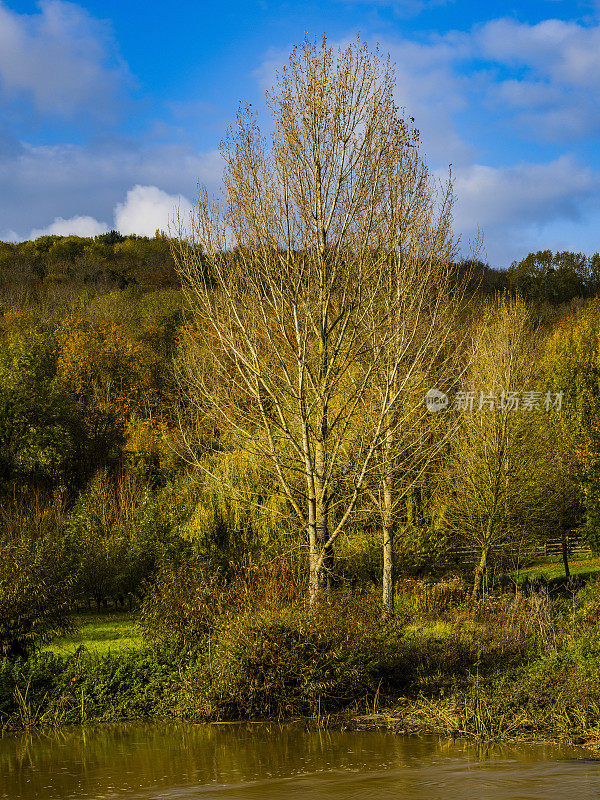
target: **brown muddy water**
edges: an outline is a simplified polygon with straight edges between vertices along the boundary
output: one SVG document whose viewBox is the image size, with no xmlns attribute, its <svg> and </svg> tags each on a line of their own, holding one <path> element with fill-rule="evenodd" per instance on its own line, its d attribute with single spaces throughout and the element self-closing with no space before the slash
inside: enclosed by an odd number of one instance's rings
<svg viewBox="0 0 600 800">
<path fill-rule="evenodd" d="M 327 730 L 309 731 L 297 726 L 260 725 L 166 726 L 156 724 L 73 729 L 49 735 L 26 735 L 0 739 L 0 799 L 100 798 L 181 800 L 190 798 L 283 799 L 336 798 L 370 800 L 463 800 L 584 800 L 600 798 L 600 763 L 581 750 L 551 745 L 484 746 L 432 737 L 415 738 L 375 732 L 353 733 Z"/>
</svg>

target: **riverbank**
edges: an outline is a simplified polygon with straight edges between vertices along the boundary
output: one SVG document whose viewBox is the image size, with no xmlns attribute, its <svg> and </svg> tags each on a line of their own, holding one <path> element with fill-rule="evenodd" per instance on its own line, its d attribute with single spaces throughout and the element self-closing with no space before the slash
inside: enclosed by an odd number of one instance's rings
<svg viewBox="0 0 600 800">
<path fill-rule="evenodd" d="M 209 624 L 203 616 L 201 627 L 186 629 L 185 638 L 141 636 L 131 618 L 86 621 L 88 639 L 81 633 L 24 659 L 0 660 L 0 723 L 4 731 L 138 720 L 182 720 L 192 722 L 305 717 L 320 725 L 360 726 L 377 724 L 402 733 L 434 733 L 452 737 L 485 740 L 566 741 L 600 749 L 600 582 L 494 595 L 473 603 L 458 582 L 429 585 L 407 584 L 397 599 L 397 618 L 392 624 L 380 622 L 376 597 L 340 595 L 330 598 L 316 614 L 297 604 L 265 601 L 259 608 L 221 610 Z M 110 647 L 118 626 L 131 645 Z"/>
</svg>

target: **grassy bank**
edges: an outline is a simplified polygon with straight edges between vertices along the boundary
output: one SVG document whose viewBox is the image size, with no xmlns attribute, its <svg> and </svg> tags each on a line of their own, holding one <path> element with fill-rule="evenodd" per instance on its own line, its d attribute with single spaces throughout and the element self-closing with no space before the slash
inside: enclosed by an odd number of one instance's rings
<svg viewBox="0 0 600 800">
<path fill-rule="evenodd" d="M 484 739 L 563 739 L 600 748 L 600 580 L 580 587 L 491 595 L 474 604 L 459 581 L 427 585 L 414 582 L 400 587 L 394 623 L 380 622 L 376 597 L 335 595 L 312 614 L 301 604 L 270 597 L 248 608 L 215 598 L 210 619 L 205 610 L 195 621 L 188 608 L 187 627 L 174 635 L 140 637 L 134 620 L 126 614 L 82 617 L 79 632 L 28 658 L 0 661 L 0 715 L 4 729 L 123 720 L 182 719 L 198 722 L 237 719 L 312 717 L 357 726 L 385 725 L 401 732 L 427 732 Z"/>
<path fill-rule="evenodd" d="M 540 560 L 515 574 L 515 579 L 519 582 L 542 580 L 560 582 L 566 579 L 565 570 L 562 560 L 558 561 L 555 557 Z M 578 558 L 569 561 L 569 567 L 571 576 L 582 580 L 586 580 L 592 577 L 599 577 L 600 571 L 600 558 L 591 556 Z"/>
<path fill-rule="evenodd" d="M 128 613 L 117 612 L 100 614 L 81 614 L 74 617 L 74 631 L 69 635 L 57 638 L 43 648 L 44 652 L 67 656 L 72 654 L 80 648 L 99 655 L 141 649 L 143 643 L 140 630 L 133 615 Z"/>
</svg>

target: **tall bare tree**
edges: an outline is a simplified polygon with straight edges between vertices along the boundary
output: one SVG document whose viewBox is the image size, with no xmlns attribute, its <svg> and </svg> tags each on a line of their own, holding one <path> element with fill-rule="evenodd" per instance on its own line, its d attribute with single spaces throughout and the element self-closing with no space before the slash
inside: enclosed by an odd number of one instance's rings
<svg viewBox="0 0 600 800">
<path fill-rule="evenodd" d="M 325 42 L 306 41 L 293 51 L 267 100 L 273 119 L 273 134 L 267 142 L 249 108 L 242 108 L 223 145 L 225 200 L 212 202 L 203 188 L 189 228 L 180 230 L 176 258 L 203 347 L 188 359 L 190 391 L 204 414 L 212 411 L 240 446 L 249 447 L 274 476 L 301 530 L 307 534 L 310 602 L 317 600 L 326 583 L 327 565 L 334 543 L 346 528 L 390 430 L 390 417 L 408 383 L 398 377 L 403 369 L 410 380 L 427 350 L 415 344 L 436 319 L 429 307 L 436 257 L 448 262 L 447 224 L 431 224 L 436 213 L 447 220 L 451 203 L 451 187 L 443 192 L 442 211 L 434 212 L 436 190 L 418 155 L 418 134 L 401 116 L 393 101 L 394 79 L 391 65 L 358 41 L 335 53 Z M 405 338 L 399 337 L 397 326 L 407 308 Z"/>
<path fill-rule="evenodd" d="M 394 558 L 394 540 L 397 527 L 402 521 L 409 496 L 414 493 L 432 459 L 452 430 L 447 417 L 434 411 L 426 403 L 428 390 L 440 393 L 458 380 L 456 352 L 459 342 L 456 319 L 461 307 L 464 289 L 464 276 L 459 279 L 455 265 L 457 244 L 451 231 L 453 196 L 451 183 L 436 185 L 416 150 L 407 150 L 393 166 L 395 174 L 388 182 L 390 203 L 389 219 L 393 226 L 393 246 L 388 252 L 380 303 L 374 306 L 373 332 L 380 354 L 373 383 L 377 408 L 388 393 L 394 400 L 385 416 L 382 443 L 376 454 L 376 491 L 370 493 L 382 519 L 383 585 L 382 600 L 384 617 L 393 616 L 395 571 Z"/>
</svg>

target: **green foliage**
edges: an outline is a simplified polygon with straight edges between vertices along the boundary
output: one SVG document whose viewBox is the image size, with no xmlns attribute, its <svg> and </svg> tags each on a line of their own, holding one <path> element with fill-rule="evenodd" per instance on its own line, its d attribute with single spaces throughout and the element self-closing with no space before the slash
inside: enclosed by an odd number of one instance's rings
<svg viewBox="0 0 600 800">
<path fill-rule="evenodd" d="M 447 568 L 451 543 L 446 530 L 434 521 L 426 518 L 418 520 L 405 521 L 397 526 L 394 538 L 394 560 L 396 574 L 398 578 L 422 575 L 439 575 Z M 334 564 L 332 568 L 334 581 L 362 587 L 379 585 L 382 567 L 381 536 L 380 532 L 369 519 L 369 522 L 352 531 L 339 545 L 336 551 Z M 427 516 L 435 509 L 427 509 Z"/>
<path fill-rule="evenodd" d="M 74 722 L 183 714 L 196 719 L 328 713 L 356 701 L 398 691 L 433 702 L 439 692 L 454 692 L 463 731 L 493 729 L 491 720 L 509 694 L 501 679 L 518 681 L 517 701 L 506 701 L 515 720 L 519 704 L 541 717 L 542 705 L 527 695 L 537 691 L 558 714 L 561 699 L 577 707 L 578 690 L 595 702 L 599 641 L 597 589 L 568 596 L 571 606 L 510 598 L 470 604 L 458 579 L 431 585 L 429 578 L 448 569 L 448 551 L 455 545 L 448 521 L 452 500 L 471 513 L 477 507 L 467 493 L 434 492 L 457 437 L 439 452 L 435 465 L 398 511 L 395 534 L 397 575 L 426 578 L 401 584 L 396 617 L 410 630 L 381 626 L 376 600 L 336 593 L 336 587 L 350 584 L 362 591 L 381 582 L 380 526 L 369 497 L 356 513 L 348 537 L 336 544 L 330 599 L 310 614 L 297 600 L 303 591 L 304 543 L 291 535 L 291 508 L 265 475 L 261 460 L 224 433 L 200 403 L 192 408 L 171 359 L 184 357 L 194 334 L 184 337 L 182 296 L 166 238 L 124 237 L 114 231 L 95 238 L 49 236 L 20 244 L 0 243 L 0 502 L 0 604 L 0 712 L 15 718 Z M 564 507 L 540 518 L 555 483 L 577 486 L 587 541 L 600 553 L 600 302 L 556 324 L 544 357 L 544 390 L 564 391 L 563 410 L 547 429 L 528 418 L 528 430 L 517 431 L 517 453 L 502 500 L 503 530 L 497 540 L 499 550 L 522 529 L 539 536 L 555 528 L 559 514 L 566 529 L 577 526 L 576 510 Z M 513 266 L 506 277 L 477 264 L 488 291 L 505 286 L 545 304 L 592 296 L 600 287 L 600 256 L 540 251 Z M 142 652 L 97 657 L 77 647 L 87 634 L 69 639 L 66 659 L 57 635 L 68 633 L 73 603 L 138 607 L 146 643 Z M 189 469 L 176 453 L 180 422 L 185 436 L 197 436 L 197 469 Z M 563 443 L 566 466 L 559 473 L 554 460 L 538 457 L 538 474 L 528 466 L 539 450 L 550 452 L 553 437 Z M 456 484 L 482 476 L 481 460 L 465 468 L 465 447 L 455 465 Z M 221 391 L 242 414 L 245 398 L 225 379 Z M 480 676 L 484 688 L 475 700 L 472 675 Z M 566 687 L 562 694 L 552 688 L 553 676 Z M 47 490 L 32 502 L 34 486 Z M 52 653 L 37 652 L 51 639 Z M 298 473 L 293 486 L 303 486 L 304 476 Z"/>
<path fill-rule="evenodd" d="M 138 285 L 144 288 L 160 288 L 178 286 L 168 239 L 161 236 L 157 238 L 130 236 L 125 237 L 115 231 L 92 238 L 73 236 L 43 236 L 34 241 L 15 243 L 0 242 L 0 283 L 6 288 L 15 287 L 19 284 L 34 287 L 43 295 L 49 292 L 56 283 L 80 287 L 97 287 L 113 289 L 121 289 L 129 285 Z"/>
<path fill-rule="evenodd" d="M 148 343 L 157 351 L 165 355 L 170 355 L 174 347 L 179 326 L 181 324 L 184 299 L 181 291 L 169 288 L 152 291 L 143 291 L 139 286 L 133 286 L 123 290 L 100 295 L 93 299 L 88 306 L 88 311 L 100 317 L 117 322 L 128 330 L 130 334 Z"/>
<path fill-rule="evenodd" d="M 206 463 L 210 477 L 201 476 L 197 482 L 187 486 L 190 514 L 181 527 L 181 534 L 192 546 L 198 557 L 215 568 L 227 573 L 236 565 L 270 560 L 297 546 L 290 534 L 290 509 L 249 452 L 233 449 L 212 456 Z"/>
<path fill-rule="evenodd" d="M 140 625 L 145 636 L 151 641 L 174 646 L 184 652 L 197 650 L 205 645 L 205 639 L 213 630 L 219 615 L 223 612 L 227 598 L 226 587 L 220 575 L 211 575 L 191 563 L 176 568 L 168 566 L 163 569 L 147 593 L 141 605 L 139 617 Z"/>
<path fill-rule="evenodd" d="M 51 506 L 44 508 L 31 504 L 18 507 L 7 504 L 0 509 L 0 634 L 0 655 L 8 656 L 25 655 L 37 646 L 70 629 L 72 625 L 69 614 L 72 604 L 72 560 L 61 531 L 62 521 Z"/>
<path fill-rule="evenodd" d="M 600 300 L 594 300 L 580 314 L 567 316 L 557 327 L 548 341 L 544 361 L 547 385 L 554 391 L 564 391 L 563 415 L 575 424 L 589 430 L 595 423 L 600 413 Z"/>
<path fill-rule="evenodd" d="M 39 653 L 27 660 L 0 660 L 0 720 L 9 726 L 60 725 L 91 722 L 157 718 L 161 716 L 173 716 L 173 704 L 176 699 L 181 661 L 176 653 L 167 651 L 142 650 L 101 656 L 89 653 L 82 648 L 66 659 L 51 653 Z"/>
<path fill-rule="evenodd" d="M 72 469 L 80 427 L 77 411 L 56 380 L 56 353 L 50 338 L 39 327 L 20 332 L 15 332 L 0 341 L 0 479 L 53 483 L 66 481 Z"/>
<path fill-rule="evenodd" d="M 133 414 L 128 421 L 125 430 L 125 436 L 124 463 L 127 473 L 152 489 L 165 486 L 178 478 L 181 471 L 182 464 L 169 440 L 169 429 L 159 420 L 153 420 L 143 419 Z"/>
<path fill-rule="evenodd" d="M 401 721 L 403 730 L 425 731 L 485 739 L 582 736 L 587 739 L 600 735 L 600 582 L 591 582 L 582 589 L 553 597 L 546 592 L 489 595 L 474 604 L 465 599 L 464 585 L 451 582 L 429 585 L 412 581 L 401 586 L 410 602 L 403 605 L 404 628 L 380 623 L 377 599 L 336 594 L 311 613 L 298 604 L 255 603 L 243 610 L 240 590 L 231 590 L 228 601 L 199 636 L 202 644 L 193 653 L 162 644 L 153 648 L 97 656 L 80 647 L 66 658 L 45 651 L 23 658 L 0 659 L 0 723 L 12 728 L 133 719 L 233 719 L 313 714 L 322 718 L 340 709 L 386 708 Z M 446 624 L 431 624 L 442 616 Z"/>
<path fill-rule="evenodd" d="M 76 557 L 77 590 L 81 599 L 94 601 L 98 607 L 109 599 L 121 604 L 140 597 L 144 583 L 154 577 L 161 564 L 173 557 L 181 557 L 186 547 L 173 529 L 162 503 L 164 498 L 131 477 L 125 476 L 116 481 L 106 472 L 98 472 L 86 490 L 80 494 L 67 520 L 67 531 L 71 549 Z"/>
<path fill-rule="evenodd" d="M 396 535 L 395 546 L 398 554 L 397 559 L 400 574 L 406 575 L 439 574 L 447 566 L 451 544 L 448 530 L 441 525 L 439 520 L 425 519 L 420 524 L 410 523 L 400 527 Z"/>
<path fill-rule="evenodd" d="M 553 253 L 549 249 L 529 254 L 519 262 L 514 262 L 509 269 L 507 275 L 508 287 L 531 300 L 554 303 L 565 303 L 577 297 L 594 296 L 600 287 L 598 280 L 598 253 L 588 259 L 584 254 L 564 251 Z"/>
<path fill-rule="evenodd" d="M 595 552 L 600 552 L 600 301 L 594 300 L 582 313 L 566 318 L 549 339 L 544 358 L 545 383 L 553 392 L 564 392 L 562 408 L 558 416 L 566 435 L 572 440 L 571 455 L 571 477 L 579 491 L 580 500 L 584 511 L 584 519 L 581 529 L 588 542 Z"/>
</svg>

